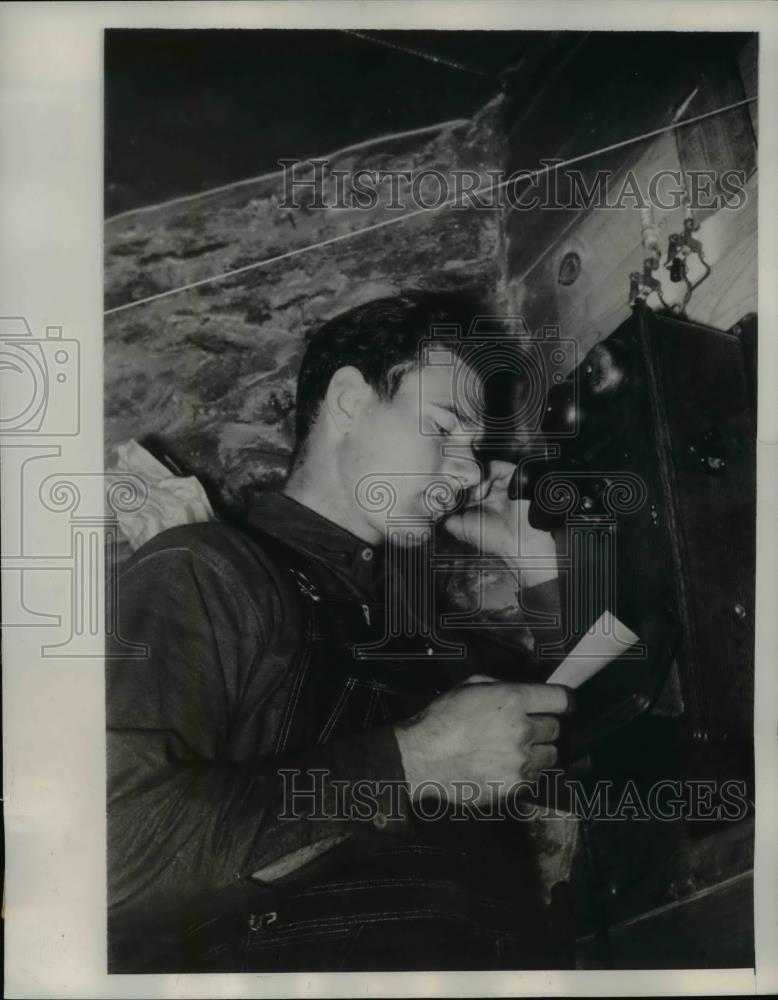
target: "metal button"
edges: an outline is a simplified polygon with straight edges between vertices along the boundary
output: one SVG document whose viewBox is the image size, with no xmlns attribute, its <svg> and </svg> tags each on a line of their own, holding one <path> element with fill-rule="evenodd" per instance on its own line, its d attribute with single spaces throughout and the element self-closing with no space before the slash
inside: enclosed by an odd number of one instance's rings
<svg viewBox="0 0 778 1000">
<path fill-rule="evenodd" d="M 275 911 L 267 911 L 269 912 L 258 914 L 251 914 L 248 919 L 248 926 L 251 931 L 255 933 L 260 932 L 265 929 L 270 925 L 276 922 L 279 914 Z"/>
<path fill-rule="evenodd" d="M 374 554 L 371 548 L 366 547 L 361 550 L 361 555 L 362 559 L 366 562 L 372 561 Z"/>
<path fill-rule="evenodd" d="M 381 829 L 385 829 L 388 824 L 388 820 L 385 814 L 379 811 L 373 819 L 373 824 L 376 828 Z"/>
<path fill-rule="evenodd" d="M 744 619 L 747 613 L 745 608 L 741 603 L 736 603 L 733 608 L 735 616 L 739 619 Z"/>
</svg>

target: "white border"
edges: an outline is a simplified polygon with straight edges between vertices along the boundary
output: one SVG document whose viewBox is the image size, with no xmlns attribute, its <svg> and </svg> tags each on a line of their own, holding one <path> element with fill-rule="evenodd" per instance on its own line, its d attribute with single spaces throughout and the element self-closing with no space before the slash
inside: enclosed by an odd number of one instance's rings
<svg viewBox="0 0 778 1000">
<path fill-rule="evenodd" d="M 760 359 L 757 656 L 757 970 L 645 972 L 352 974 L 107 977 L 105 967 L 104 787 L 103 680 L 100 659 L 42 659 L 39 638 L 26 629 L 7 629 L 4 635 L 4 776 L 8 867 L 6 885 L 6 997 L 171 996 L 395 996 L 624 995 L 769 993 L 778 989 L 778 803 L 776 776 L 778 608 L 776 577 L 778 396 L 772 391 L 778 371 L 776 276 L 778 270 L 776 173 L 778 134 L 771 96 L 778 93 L 777 8 L 768 2 L 550 2 L 300 2 L 294 3 L 5 3 L 0 15 L 0 315 L 24 315 L 37 336 L 50 324 L 80 341 L 82 350 L 82 432 L 75 440 L 61 440 L 64 472 L 99 472 L 102 464 L 101 387 L 102 377 L 102 31 L 104 27 L 292 27 L 691 30 L 760 30 L 760 163 Z M 40 551 L 60 552 L 63 542 L 48 522 L 33 525 Z M 59 575 L 51 574 L 38 595 L 59 603 Z M 13 550 L 12 525 L 3 525 L 3 552 Z M 12 469 L 2 468 L 6 514 Z"/>
</svg>

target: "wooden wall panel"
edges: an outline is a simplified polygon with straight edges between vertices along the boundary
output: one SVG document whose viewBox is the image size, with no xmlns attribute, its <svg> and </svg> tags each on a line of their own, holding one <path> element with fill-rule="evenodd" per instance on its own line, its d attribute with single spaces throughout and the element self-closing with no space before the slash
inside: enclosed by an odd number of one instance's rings
<svg viewBox="0 0 778 1000">
<path fill-rule="evenodd" d="M 560 325 L 560 336 L 574 338 L 579 344 L 579 358 L 595 343 L 605 337 L 629 315 L 629 272 L 641 268 L 646 255 L 641 240 L 640 216 L 636 207 L 591 212 L 573 216 L 567 233 L 524 275 L 510 281 L 509 290 L 514 313 L 523 316 L 533 332 L 545 325 Z M 754 174 L 745 185 L 746 199 L 741 209 L 721 209 L 702 222 L 698 235 L 713 273 L 695 291 L 686 311 L 690 320 L 726 330 L 748 312 L 757 310 L 757 243 L 758 177 Z M 673 136 L 667 134 L 651 145 L 634 169 L 641 186 L 655 170 L 680 168 Z M 669 234 L 682 230 L 683 210 L 655 210 L 654 215 L 664 251 Z M 559 265 L 569 251 L 579 253 L 582 263 L 581 273 L 574 285 L 566 287 L 558 283 Z M 660 275 L 666 300 L 671 305 L 680 300 L 683 286 L 670 284 L 667 271 L 662 268 Z M 690 266 L 691 278 L 699 274 L 695 260 Z M 649 304 L 658 308 L 660 303 L 654 295 Z"/>
<path fill-rule="evenodd" d="M 508 246 L 508 295 L 513 314 L 522 316 L 532 332 L 540 332 L 544 325 L 559 325 L 561 336 L 577 340 L 579 358 L 629 316 L 629 273 L 641 269 L 646 253 L 642 245 L 640 213 L 626 198 L 624 208 L 507 211 L 504 224 Z M 725 329 L 757 307 L 757 174 L 755 168 L 755 135 L 749 132 L 747 112 L 737 112 L 737 141 L 730 141 L 718 125 L 713 131 L 687 126 L 630 148 L 614 167 L 613 153 L 589 162 L 588 184 L 596 169 L 615 169 L 609 191 L 618 193 L 625 172 L 632 169 L 643 193 L 651 176 L 661 170 L 739 168 L 747 174 L 745 202 L 738 208 L 698 214 L 701 225 L 698 235 L 713 273 L 694 293 L 686 312 L 691 320 Z M 688 61 L 696 76 L 684 76 L 676 66 L 650 105 L 620 119 L 620 137 L 654 126 L 659 108 L 664 115 L 675 101 L 676 111 L 691 92 L 682 90 L 692 78 L 699 91 L 682 115 L 687 116 L 756 93 L 757 36 L 732 36 L 729 48 L 719 43 L 713 55 L 697 54 Z M 598 125 L 590 131 L 600 139 L 610 135 L 613 106 L 623 106 L 623 98 L 588 89 L 592 102 L 585 119 Z M 683 229 L 683 211 L 653 208 L 664 257 L 669 235 Z M 551 106 L 553 94 L 561 101 L 570 100 L 572 85 L 566 74 L 575 72 L 575 58 L 570 57 L 561 74 L 551 78 L 543 100 Z M 566 287 L 558 282 L 560 264 L 569 251 L 579 254 L 582 272 L 574 283 Z M 576 155 L 592 144 L 579 127 L 576 141 L 548 149 L 545 155 Z M 671 284 L 664 266 L 658 272 L 668 304 L 680 302 L 684 286 Z M 517 128 L 510 133 L 513 163 L 530 148 L 519 143 Z M 689 268 L 692 280 L 702 271 L 693 256 Z M 650 297 L 649 305 L 660 308 L 657 296 Z M 662 50 L 662 37 L 656 36 L 657 51 Z M 528 127 L 527 115 L 520 120 Z"/>
</svg>

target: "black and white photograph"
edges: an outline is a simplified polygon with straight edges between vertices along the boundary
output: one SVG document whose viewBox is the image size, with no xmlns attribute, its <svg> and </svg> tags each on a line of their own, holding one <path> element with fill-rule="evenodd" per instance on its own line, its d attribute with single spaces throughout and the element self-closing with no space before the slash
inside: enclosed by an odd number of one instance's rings
<svg viewBox="0 0 778 1000">
<path fill-rule="evenodd" d="M 37 272 L 10 265 L 20 296 L 5 295 L 0 325 L 3 389 L 5 715 L 11 721 L 3 789 L 10 858 L 22 838 L 31 854 L 6 886 L 7 951 L 39 941 L 44 961 L 64 962 L 58 995 L 71 996 L 89 973 L 116 995 L 239 995 L 462 995 L 576 994 L 613 975 L 605 992 L 696 992 L 694 985 L 756 975 L 765 948 L 759 899 L 775 896 L 775 648 L 759 634 L 773 616 L 763 569 L 777 555 L 763 520 L 776 495 L 765 456 L 773 315 L 763 256 L 775 249 L 774 219 L 760 210 L 759 155 L 773 202 L 774 168 L 760 143 L 760 85 L 775 39 L 746 17 L 673 18 L 669 5 L 638 3 L 642 18 L 582 17 L 583 4 L 496 5 L 397 5 L 333 4 L 168 4 L 159 20 L 111 3 L 88 30 L 99 78 L 88 105 L 98 127 L 88 229 L 94 338 L 75 326 L 66 307 L 27 308 Z M 80 877 L 95 951 L 84 965 L 68 936 L 84 922 L 50 881 L 54 919 L 35 918 L 39 824 L 58 839 L 60 877 L 87 852 L 96 878 Z M 74 186 L 53 217 L 52 242 L 64 260 L 82 208 Z M 21 781 L 38 751 L 20 723 L 25 704 L 49 748 L 53 776 Z M 31 957 L 12 974 L 19 996 L 44 995 Z M 7 192 L 36 190 L 9 169 L 2 188 L 12 224 L 23 215 Z M 92 734 L 83 751 L 57 732 L 66 717 Z M 3 95 L 37 115 L 33 92 L 8 86 Z M 67 783 L 89 766 L 89 808 Z M 78 139 L 55 124 L 64 163 Z M 30 19 L 51 4 L 12 4 Z M 39 50 L 56 65 L 58 41 Z M 86 461 L 70 446 L 90 440 Z"/>
<path fill-rule="evenodd" d="M 105 461 L 145 479 L 149 500 L 118 517 L 129 554 L 118 575 L 114 633 L 107 663 L 109 960 L 115 972 L 747 967 L 753 965 L 753 662 L 758 38 L 753 34 L 548 32 L 106 31 Z"/>
</svg>

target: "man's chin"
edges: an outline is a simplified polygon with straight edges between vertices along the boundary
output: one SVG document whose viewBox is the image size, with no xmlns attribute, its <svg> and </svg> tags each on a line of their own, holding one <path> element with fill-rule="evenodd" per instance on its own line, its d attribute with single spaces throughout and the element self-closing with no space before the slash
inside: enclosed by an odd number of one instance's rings
<svg viewBox="0 0 778 1000">
<path fill-rule="evenodd" d="M 401 515 L 394 512 L 392 517 L 386 524 L 386 538 L 397 545 L 410 548 L 428 543 L 435 532 L 446 529 L 448 519 L 461 510 L 462 496 L 447 505 L 434 505 L 423 501 Z"/>
</svg>

